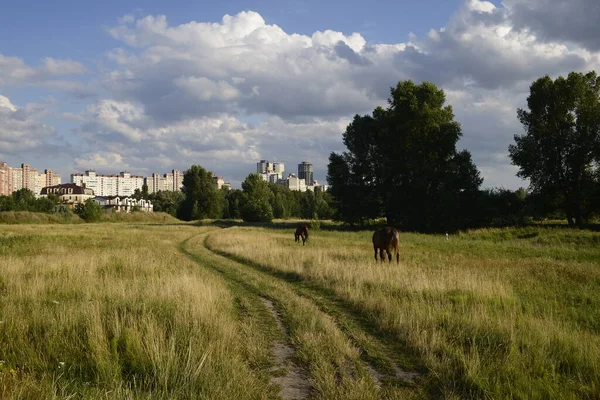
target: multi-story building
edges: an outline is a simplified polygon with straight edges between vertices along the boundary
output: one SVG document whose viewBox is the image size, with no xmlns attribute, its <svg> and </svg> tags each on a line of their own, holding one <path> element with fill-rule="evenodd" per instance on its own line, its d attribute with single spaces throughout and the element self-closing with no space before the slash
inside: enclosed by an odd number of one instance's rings
<svg viewBox="0 0 600 400">
<path fill-rule="evenodd" d="M 280 177 L 280 179 L 283 178 L 283 175 L 285 171 L 285 166 L 283 163 L 279 162 L 274 162 L 273 165 L 273 173 L 278 174 Z"/>
<path fill-rule="evenodd" d="M 299 191 L 304 192 L 308 189 L 305 183 L 305 180 L 299 177 L 292 173 L 290 173 L 285 181 L 286 182 L 285 186 L 286 186 L 292 191 Z"/>
<path fill-rule="evenodd" d="M 53 170 L 46 169 L 43 174 L 38 174 L 36 178 L 37 179 L 35 193 L 39 195 L 44 187 L 55 186 L 60 184 L 60 174 L 54 174 Z"/>
<path fill-rule="evenodd" d="M 313 165 L 306 161 L 304 161 L 300 164 L 298 164 L 298 178 L 306 180 L 305 181 L 305 185 L 308 186 L 312 186 L 313 184 Z"/>
<path fill-rule="evenodd" d="M 257 164 L 257 174 L 259 174 L 263 180 L 272 183 L 277 183 L 279 180 L 284 179 L 284 175 L 285 167 L 283 163 L 279 162 L 275 162 L 271 163 L 267 160 L 261 160 Z"/>
<path fill-rule="evenodd" d="M 51 170 L 45 170 L 43 174 L 39 174 L 37 169 L 33 169 L 29 164 L 21 164 L 21 167 L 17 168 L 10 167 L 6 162 L 0 162 L 0 195 L 9 195 L 16 191 L 26 188 L 32 191 L 36 196 L 40 195 L 41 189 L 46 186 L 50 186 L 60 184 L 61 180 L 60 174 L 56 174 Z"/>
<path fill-rule="evenodd" d="M 12 173 L 11 169 L 6 162 L 0 162 L 0 195 L 10 195 L 13 191 Z"/>
<path fill-rule="evenodd" d="M 162 176 L 157 173 L 153 173 L 151 177 L 145 178 L 145 182 L 148 188 L 148 193 L 155 193 L 159 191 L 179 191 L 183 185 L 183 177 L 186 171 L 182 172 L 173 169 L 171 173 L 167 173 Z"/>
<path fill-rule="evenodd" d="M 133 195 L 136 189 L 142 190 L 144 183 L 144 179 L 142 176 L 132 175 L 128 172 L 124 171 L 117 175 L 104 175 L 98 174 L 93 170 L 86 170 L 84 174 L 71 174 L 71 183 L 92 189 L 97 196 L 129 196 Z"/>
<path fill-rule="evenodd" d="M 61 203 L 66 204 L 73 208 L 77 204 L 85 203 L 86 199 L 94 198 L 94 191 L 91 189 L 71 183 L 61 184 L 42 188 L 40 192 L 40 197 L 45 197 L 51 194 L 58 196 Z"/>
<path fill-rule="evenodd" d="M 260 160 L 257 164 L 257 173 L 260 174 L 264 174 L 268 173 L 273 172 L 273 164 L 271 163 L 267 160 Z"/>
</svg>

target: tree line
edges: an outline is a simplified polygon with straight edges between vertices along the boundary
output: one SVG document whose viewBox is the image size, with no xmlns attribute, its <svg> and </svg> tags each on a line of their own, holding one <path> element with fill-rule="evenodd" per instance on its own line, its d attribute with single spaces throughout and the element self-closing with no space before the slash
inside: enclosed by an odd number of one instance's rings
<svg viewBox="0 0 600 400">
<path fill-rule="evenodd" d="M 456 150 L 456 144 L 462 133 L 460 124 L 455 121 L 451 105 L 446 105 L 445 92 L 428 81 L 418 85 L 409 80 L 400 82 L 392 88 L 387 108 L 378 107 L 369 115 L 356 115 L 343 134 L 343 141 L 348 151 L 330 154 L 328 168 L 328 182 L 337 205 L 336 218 L 349 224 L 362 224 L 375 218 L 384 217 L 388 224 L 416 231 L 443 231 L 485 226 L 522 223 L 537 218 L 565 218 L 570 225 L 582 225 L 600 213 L 600 81 L 595 72 L 585 74 L 572 72 L 567 78 L 559 77 L 554 81 L 546 75 L 532 83 L 527 101 L 529 110 L 517 109 L 517 115 L 526 133 L 514 136 L 515 142 L 508 149 L 512 164 L 519 167 L 518 176 L 530 179 L 529 190 L 480 189 L 483 180 L 468 150 Z"/>
<path fill-rule="evenodd" d="M 155 212 L 166 212 L 182 220 L 213 219 L 241 219 L 251 222 L 268 222 L 276 218 L 332 219 L 353 225 L 366 225 L 383 218 L 387 224 L 422 232 L 446 231 L 478 227 L 523 224 L 540 218 L 566 219 L 570 225 L 583 225 L 600 215 L 600 79 L 593 71 L 586 74 L 573 72 L 555 79 L 545 76 L 531 83 L 526 109 L 517 109 L 517 116 L 525 131 L 516 135 L 508 148 L 510 160 L 518 169 L 518 176 L 529 179 L 529 188 L 513 191 L 501 188 L 481 189 L 483 180 L 468 150 L 457 150 L 456 145 L 462 134 L 461 126 L 454 118 L 452 106 L 447 104 L 444 91 L 430 82 L 399 81 L 392 89 L 387 108 L 378 107 L 369 115 L 355 116 L 342 135 L 347 151 L 330 154 L 327 177 L 329 192 L 299 192 L 262 180 L 258 174 L 249 174 L 242 184 L 242 189 L 218 190 L 211 172 L 198 165 L 193 165 L 184 176 L 182 192 L 162 191 L 150 194 L 146 185 L 132 197 L 152 200 Z M 0 196 L 0 211 L 64 212 L 54 197 L 36 199 L 32 192 L 24 189 L 7 196 Z"/>
<path fill-rule="evenodd" d="M 259 174 L 249 174 L 241 185 L 243 189 L 217 189 L 212 173 L 199 165 L 194 165 L 187 170 L 183 180 L 182 192 L 161 192 L 147 197 L 153 202 L 155 211 L 166 211 L 183 220 L 195 220 L 207 218 L 216 219 L 242 219 L 249 222 L 269 222 L 276 218 L 330 219 L 335 215 L 333 205 L 334 201 L 330 193 L 319 191 L 308 191 L 304 192 L 292 191 L 286 187 L 264 181 Z"/>
</svg>

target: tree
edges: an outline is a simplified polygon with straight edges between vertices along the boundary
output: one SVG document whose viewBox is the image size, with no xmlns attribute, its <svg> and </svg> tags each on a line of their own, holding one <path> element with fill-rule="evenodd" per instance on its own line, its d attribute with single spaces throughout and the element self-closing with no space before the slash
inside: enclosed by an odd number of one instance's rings
<svg viewBox="0 0 600 400">
<path fill-rule="evenodd" d="M 133 193 L 132 198 L 139 201 L 140 200 L 143 198 L 142 192 L 141 190 L 136 188 Z"/>
<path fill-rule="evenodd" d="M 141 190 L 142 198 L 146 200 L 149 198 L 149 191 L 148 186 L 145 182 L 142 186 L 142 192 Z"/>
<path fill-rule="evenodd" d="M 185 198 L 184 194 L 180 191 L 160 191 L 151 194 L 147 197 L 152 203 L 154 212 L 164 212 L 169 214 L 175 217 L 177 216 L 177 212 Z"/>
<path fill-rule="evenodd" d="M 14 202 L 15 210 L 20 211 L 36 211 L 36 199 L 34 194 L 30 189 L 23 188 L 12 193 L 12 197 Z"/>
<path fill-rule="evenodd" d="M 273 210 L 270 203 L 272 192 L 270 191 L 268 183 L 261 178 L 258 174 L 249 174 L 242 184 L 243 200 L 241 210 L 241 215 L 244 221 L 251 222 L 271 222 L 273 218 Z"/>
<path fill-rule="evenodd" d="M 455 121 L 452 107 L 445 104 L 445 92 L 428 81 L 418 85 L 410 81 L 401 81 L 391 91 L 388 108 L 377 107 L 371 115 L 356 116 L 342 136 L 348 151 L 341 154 L 332 153 L 329 158 L 328 181 L 331 186 L 330 191 L 338 203 L 338 217 L 347 222 L 353 222 L 385 216 L 389 224 L 400 224 L 406 229 L 426 231 L 451 229 L 462 227 L 468 219 L 468 208 L 460 205 L 473 199 L 482 181 L 479 172 L 473 163 L 469 151 L 456 152 L 456 143 L 462 134 L 459 123 Z"/>
<path fill-rule="evenodd" d="M 600 80 L 594 71 L 586 74 L 571 72 L 566 79 L 561 76 L 554 81 L 547 75 L 534 81 L 530 87 L 530 94 L 527 100 L 528 110 L 518 109 L 517 115 L 525 131 L 524 135 L 514 135 L 515 143 L 509 146 L 510 157 L 513 164 L 519 167 L 517 175 L 530 180 L 530 190 L 560 204 L 566 215 L 569 225 L 582 224 L 593 211 L 593 198 L 598 186 L 598 165 L 600 158 Z"/>
<path fill-rule="evenodd" d="M 223 217 L 230 219 L 241 219 L 241 209 L 243 202 L 243 192 L 238 189 L 228 190 L 225 194 L 225 198 L 227 205 L 224 209 Z"/>
<path fill-rule="evenodd" d="M 85 201 L 85 203 L 80 203 L 76 204 L 75 209 L 75 213 L 86 222 L 94 222 L 98 221 L 102 218 L 103 214 L 103 210 L 99 203 L 94 200 L 90 198 Z"/>
<path fill-rule="evenodd" d="M 185 196 L 185 200 L 182 203 L 178 213 L 179 217 L 184 220 L 194 220 L 208 218 L 221 218 L 223 201 L 221 197 L 222 193 L 218 190 L 212 173 L 197 165 L 193 165 L 185 174 L 183 180 L 183 186 L 182 190 Z"/>
</svg>

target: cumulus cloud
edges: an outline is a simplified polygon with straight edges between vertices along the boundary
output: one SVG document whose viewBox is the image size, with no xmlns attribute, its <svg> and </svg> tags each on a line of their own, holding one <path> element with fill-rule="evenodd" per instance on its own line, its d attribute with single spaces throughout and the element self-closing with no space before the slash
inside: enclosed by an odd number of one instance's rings
<svg viewBox="0 0 600 400">
<path fill-rule="evenodd" d="M 296 165 L 303 160 L 312 160 L 321 182 L 325 179 L 327 159 L 332 149 L 340 150 L 342 146 L 340 133 L 350 121 L 346 119 L 326 120 L 314 118 L 297 123 L 291 123 L 275 116 L 253 123 L 243 122 L 238 118 L 224 114 L 219 116 L 192 118 L 176 122 L 162 123 L 147 115 L 141 106 L 112 100 L 102 100 L 88 107 L 81 117 L 87 121 L 78 132 L 88 145 L 88 150 L 83 152 L 76 160 L 75 167 L 93 168 L 94 163 L 111 172 L 127 169 L 135 173 L 151 173 L 174 169 L 185 169 L 193 164 L 200 164 L 235 183 L 241 182 L 247 174 L 254 172 L 256 162 L 263 157 L 286 163 L 290 172 L 296 172 Z"/>
<path fill-rule="evenodd" d="M 468 149 L 485 177 L 485 186 L 523 186 L 507 156 L 507 147 L 522 129 L 516 118 L 516 108 L 524 106 L 530 82 L 546 74 L 554 76 L 600 67 L 597 20 L 598 8 L 592 0 L 576 0 L 569 9 L 548 0 L 506 0 L 498 7 L 489 1 L 466 0 L 442 29 L 435 27 L 422 37 L 411 34 L 405 43 L 371 43 L 359 33 L 326 30 L 304 35 L 288 32 L 251 11 L 225 16 L 218 22 L 189 22 L 172 26 L 165 16 L 123 16 L 107 33 L 121 43 L 107 53 L 99 79 L 103 90 L 101 98 L 89 98 L 96 93 L 88 84 L 67 78 L 89 73 L 82 64 L 72 60 L 44 59 L 39 66 L 28 66 L 19 58 L 0 55 L 0 85 L 34 85 L 76 93 L 85 101 L 84 111 L 62 110 L 61 118 L 78 124 L 76 168 L 108 168 L 112 173 L 126 168 L 134 173 L 157 172 L 199 164 L 236 183 L 255 170 L 255 162 L 263 158 L 285 162 L 288 172 L 295 172 L 296 164 L 304 160 L 314 162 L 316 178 L 324 181 L 330 151 L 343 151 L 341 135 L 353 114 L 369 113 L 377 106 L 386 106 L 391 86 L 404 79 L 430 80 L 444 89 L 465 134 L 457 147 Z M 4 121 L 21 115 L 43 133 L 32 106 L 20 108 L 0 98 Z"/>
<path fill-rule="evenodd" d="M 408 47 L 405 52 L 399 53 L 396 58 L 398 67 L 409 71 L 411 77 L 417 80 L 430 80 L 444 87 L 455 87 L 474 86 L 492 90 L 509 87 L 525 81 L 529 82 L 546 74 L 554 75 L 573 70 L 578 70 L 585 67 L 588 61 L 588 53 L 581 49 L 571 49 L 563 43 L 548 43 L 537 41 L 536 37 L 522 30 L 514 29 L 511 23 L 509 10 L 505 8 L 496 8 L 492 3 L 476 0 L 467 0 L 444 28 L 429 33 L 428 37 L 416 41 L 417 45 Z"/>
<path fill-rule="evenodd" d="M 28 83 L 35 83 L 61 76 L 75 75 L 79 75 L 87 72 L 87 68 L 78 62 L 71 60 L 59 60 L 48 57 L 44 59 L 44 64 L 36 67 L 27 65 L 21 58 L 6 56 L 0 52 L 0 85 L 16 85 Z"/>
<path fill-rule="evenodd" d="M 288 119 L 300 116 L 340 116 L 359 111 L 367 111 L 375 101 L 382 100 L 382 93 L 374 91 L 371 83 L 381 80 L 381 76 L 389 76 L 391 83 L 402 75 L 393 66 L 393 53 L 389 47 L 378 52 L 379 45 L 367 46 L 364 38 L 358 33 L 347 35 L 333 31 L 317 32 L 310 36 L 285 33 L 279 26 L 266 24 L 263 18 L 255 12 L 243 12 L 233 16 L 225 16 L 220 23 L 203 23 L 193 22 L 171 27 L 164 16 L 150 16 L 134 21 L 130 19 L 122 20 L 120 25 L 110 30 L 111 34 L 131 48 L 113 50 L 108 56 L 118 64 L 117 70 L 105 76 L 104 84 L 118 99 L 141 103 L 150 115 L 161 120 L 185 119 L 192 116 L 217 114 L 234 110 L 245 114 L 266 113 Z"/>
<path fill-rule="evenodd" d="M 56 138 L 56 134 L 55 129 L 47 125 L 39 120 L 47 111 L 48 104 L 29 104 L 24 107 L 16 107 L 7 96 L 0 95 L 0 153 L 5 157 L 10 154 L 21 152 L 42 152 L 46 149 L 53 147 L 52 140 Z"/>
<path fill-rule="evenodd" d="M 10 57 L 0 53 L 0 86 L 10 86 L 14 87 L 29 86 L 39 87 L 68 93 L 78 98 L 83 99 L 96 96 L 96 91 L 89 83 L 85 83 L 77 80 L 68 80 L 73 77 L 86 74 L 88 71 L 86 67 L 80 63 L 69 59 L 65 60 L 60 60 L 49 57 L 44 58 L 42 65 L 36 66 L 27 65 L 20 57 Z"/>
<path fill-rule="evenodd" d="M 593 0 L 575 0 L 564 2 L 549 0 L 505 0 L 504 4 L 510 11 L 510 19 L 515 29 L 533 33 L 538 40 L 545 42 L 570 42 L 590 50 L 596 51 L 600 50 L 600 24 L 600 2 Z"/>
<path fill-rule="evenodd" d="M 359 33 L 345 33 L 328 30 L 316 32 L 309 36 L 285 32 L 279 26 L 267 23 L 261 15 L 251 11 L 225 16 L 219 23 L 192 22 L 171 26 L 165 16 L 124 17 L 108 32 L 123 45 L 107 53 L 115 68 L 103 76 L 103 85 L 112 98 L 89 107 L 86 116 L 90 121 L 81 133 L 111 143 L 143 143 L 158 155 L 180 161 L 198 159 L 230 171 L 238 177 L 251 172 L 256 158 L 278 159 L 293 164 L 306 159 L 311 160 L 324 176 L 329 152 L 342 150 L 341 137 L 350 116 L 369 112 L 379 105 L 385 105 L 391 87 L 400 79 L 430 80 L 445 89 L 465 134 L 458 147 L 470 149 L 489 186 L 506 181 L 508 186 L 521 184 L 507 156 L 507 148 L 521 128 L 516 119 L 516 109 L 523 106 L 530 82 L 545 74 L 556 75 L 587 68 L 598 62 L 598 54 L 583 47 L 571 46 L 563 40 L 539 40 L 535 29 L 517 23 L 523 1 L 507 1 L 503 8 L 486 1 L 466 0 L 443 28 L 433 29 L 424 37 L 411 36 L 408 43 L 371 44 Z M 141 165 L 152 153 L 142 154 L 131 154 Z"/>
</svg>

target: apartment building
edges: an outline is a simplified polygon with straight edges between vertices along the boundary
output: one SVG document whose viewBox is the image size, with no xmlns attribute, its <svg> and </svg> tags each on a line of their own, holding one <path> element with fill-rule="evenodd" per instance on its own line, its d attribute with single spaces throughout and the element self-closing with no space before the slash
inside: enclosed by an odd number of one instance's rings
<svg viewBox="0 0 600 400">
<path fill-rule="evenodd" d="M 31 168 L 30 164 L 22 164 L 17 168 L 11 167 L 5 162 L 0 162 L 0 195 L 10 195 L 14 192 L 25 188 L 30 190 L 38 197 L 43 187 L 57 185 L 61 183 L 61 175 L 55 173 L 51 170 L 47 169 L 41 175 L 37 169 Z"/>
<path fill-rule="evenodd" d="M 308 186 L 312 186 L 313 184 L 313 166 L 310 162 L 304 161 L 302 163 L 298 164 L 298 178 L 304 179 L 305 181 L 305 185 Z"/>
<path fill-rule="evenodd" d="M 183 176 L 185 175 L 185 171 L 181 172 L 178 170 L 172 170 L 171 173 L 167 173 L 162 176 L 157 173 L 153 173 L 151 177 L 145 178 L 145 182 L 148 188 L 148 193 L 155 193 L 161 191 L 179 191 L 183 185 Z"/>
<path fill-rule="evenodd" d="M 108 175 L 98 174 L 93 170 L 87 170 L 82 174 L 71 174 L 71 183 L 91 189 L 92 189 L 97 196 L 123 196 L 128 197 L 134 194 L 135 190 L 138 189 L 141 191 L 144 184 L 144 177 L 136 175 L 132 175 L 128 172 L 124 171 L 117 175 Z"/>
</svg>

